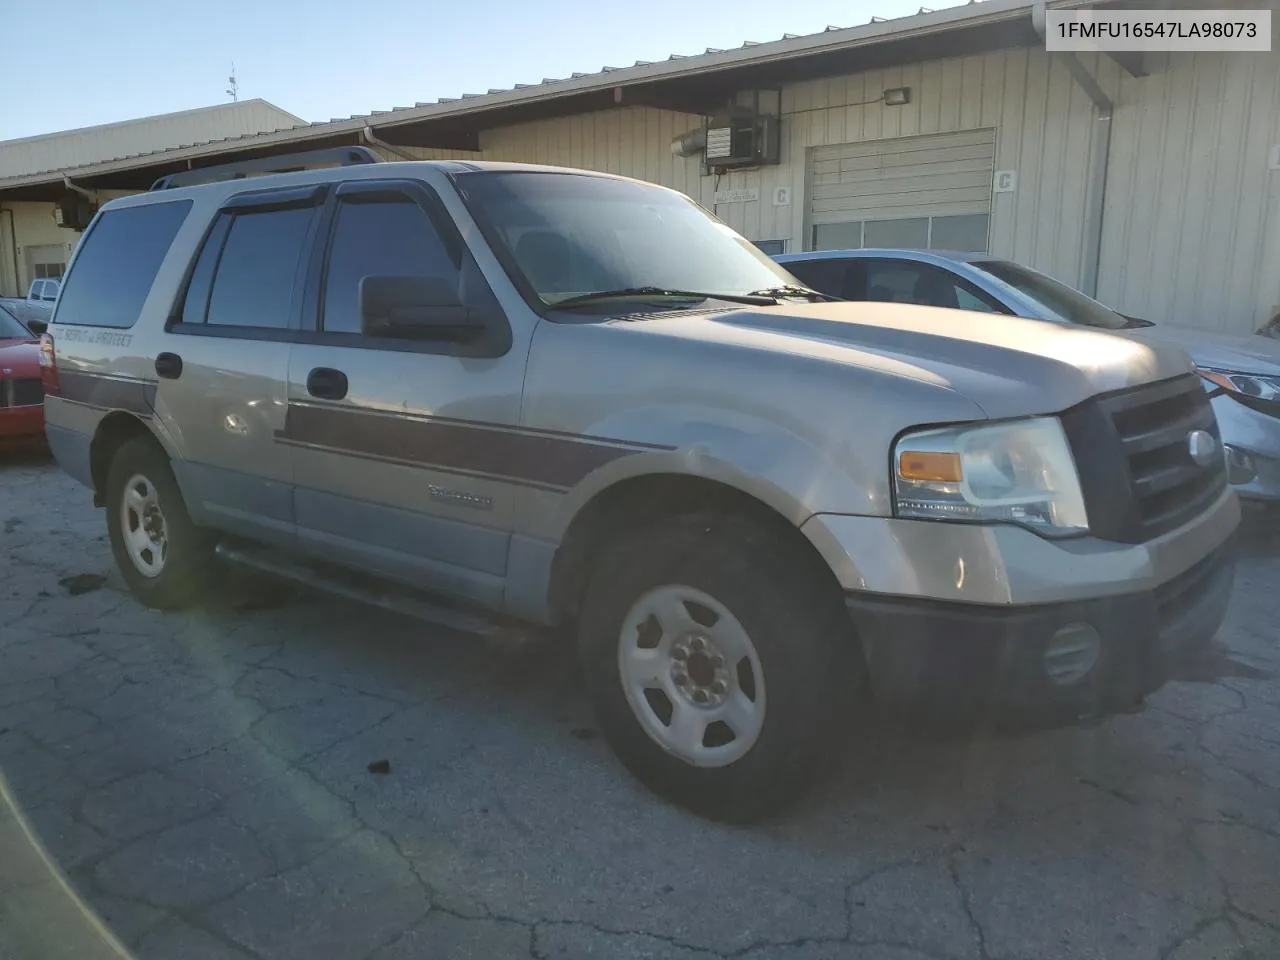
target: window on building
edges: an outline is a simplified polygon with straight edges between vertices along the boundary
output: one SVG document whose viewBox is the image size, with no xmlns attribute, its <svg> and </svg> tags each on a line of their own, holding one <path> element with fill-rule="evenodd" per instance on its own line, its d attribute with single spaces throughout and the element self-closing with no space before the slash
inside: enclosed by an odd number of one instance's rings
<svg viewBox="0 0 1280 960">
<path fill-rule="evenodd" d="M 210 289 L 206 319 L 209 324 L 280 329 L 289 327 L 293 313 L 294 293 L 302 264 L 308 230 L 318 208 L 302 208 L 238 213 L 231 215 Z M 198 278 L 193 274 L 193 287 Z"/>
<path fill-rule="evenodd" d="M 785 240 L 776 239 L 774 240 L 762 240 L 752 241 L 756 247 L 769 256 L 775 256 L 785 253 Z"/>
<path fill-rule="evenodd" d="M 862 247 L 867 248 L 892 248 L 927 249 L 929 245 L 929 217 L 885 220 L 865 220 Z"/>
<path fill-rule="evenodd" d="M 413 276 L 443 279 L 456 288 L 459 272 L 430 218 L 418 204 L 406 198 L 402 201 L 363 202 L 358 199 L 343 202 L 339 208 L 329 255 L 322 319 L 323 330 L 339 332 L 361 332 L 360 283 L 366 276 Z"/>
<path fill-rule="evenodd" d="M 181 200 L 127 207 L 102 214 L 84 239 L 74 267 L 64 281 L 57 315 L 59 323 L 123 328 L 132 326 L 138 318 L 158 271 L 191 207 L 191 201 Z"/>
<path fill-rule="evenodd" d="M 962 252 L 987 252 L 990 217 L 986 214 L 960 215 L 867 220 L 813 225 L 813 246 L 814 250 L 868 249 L 872 248 L 952 250 Z"/>
<path fill-rule="evenodd" d="M 950 250 L 964 252 L 986 252 L 988 248 L 989 216 L 984 214 L 931 217 L 929 248 L 937 250 Z"/>
</svg>

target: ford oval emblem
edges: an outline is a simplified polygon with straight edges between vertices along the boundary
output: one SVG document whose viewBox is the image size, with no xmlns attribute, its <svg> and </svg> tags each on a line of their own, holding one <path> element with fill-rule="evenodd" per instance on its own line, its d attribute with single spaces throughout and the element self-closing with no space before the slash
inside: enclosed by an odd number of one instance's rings
<svg viewBox="0 0 1280 960">
<path fill-rule="evenodd" d="M 1187 439 L 1188 451 L 1191 458 L 1196 464 L 1202 467 L 1209 467 L 1218 455 L 1218 443 L 1212 434 L 1203 430 L 1194 430 L 1189 433 Z"/>
</svg>

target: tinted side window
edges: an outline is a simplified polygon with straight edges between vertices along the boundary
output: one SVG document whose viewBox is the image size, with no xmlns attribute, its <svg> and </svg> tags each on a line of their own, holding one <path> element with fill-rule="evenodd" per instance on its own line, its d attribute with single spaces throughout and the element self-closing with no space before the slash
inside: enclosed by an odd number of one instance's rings
<svg viewBox="0 0 1280 960">
<path fill-rule="evenodd" d="M 224 213 L 219 216 L 202 247 L 188 283 L 180 319 L 184 324 L 204 323 L 207 314 L 213 277 L 232 218 L 230 214 Z"/>
<path fill-rule="evenodd" d="M 308 233 L 317 208 L 303 208 L 238 213 L 231 217 L 213 278 L 207 313 L 208 324 L 287 329 L 292 319 L 294 296 Z M 193 286 L 198 279 L 198 264 Z"/>
<path fill-rule="evenodd" d="M 58 301 L 56 319 L 57 323 L 126 328 L 135 323 L 162 263 L 175 237 L 191 208 L 191 200 L 181 200 L 126 208 L 103 212 L 84 239 Z"/>
<path fill-rule="evenodd" d="M 848 261 L 837 259 L 816 259 L 783 263 L 782 266 L 805 284 L 813 289 L 831 296 L 845 298 L 845 277 L 848 270 Z"/>
<path fill-rule="evenodd" d="M 945 270 L 929 264 L 894 261 L 870 261 L 867 266 L 865 299 L 872 301 L 910 303 L 949 308 L 995 312 L 996 306 L 964 280 Z"/>
<path fill-rule="evenodd" d="M 326 331 L 357 332 L 361 330 L 359 303 L 360 280 L 368 276 L 418 276 L 442 279 L 457 287 L 459 271 L 427 214 L 415 203 L 406 198 L 402 201 L 362 202 L 358 199 L 343 201 L 338 209 L 329 258 L 323 303 L 322 326 Z"/>
</svg>

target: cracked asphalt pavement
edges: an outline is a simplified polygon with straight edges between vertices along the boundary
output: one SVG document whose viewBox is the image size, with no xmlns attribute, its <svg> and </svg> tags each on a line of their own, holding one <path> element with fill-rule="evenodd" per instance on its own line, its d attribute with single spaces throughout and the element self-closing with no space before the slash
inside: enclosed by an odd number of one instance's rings
<svg viewBox="0 0 1280 960">
<path fill-rule="evenodd" d="M 1247 523 L 1233 605 L 1213 655 L 1194 676 L 1167 686 L 1139 712 L 1068 730 L 966 739 L 914 736 L 873 725 L 848 732 L 840 773 L 786 818 L 754 828 L 721 827 L 667 806 L 631 780 L 596 734 L 569 655 L 556 645 L 490 645 L 331 598 L 282 589 L 174 615 L 147 611 L 128 596 L 112 565 L 101 511 L 44 456 L 0 457 L 0 765 L 16 811 L 0 819 L 0 958 L 91 957 L 66 909 L 73 891 L 136 957 L 200 959 L 621 958 L 829 960 L 1170 959 L 1280 958 L 1280 523 L 1255 517 Z M 54 878 L 24 841 L 23 822 L 62 873 Z"/>
</svg>

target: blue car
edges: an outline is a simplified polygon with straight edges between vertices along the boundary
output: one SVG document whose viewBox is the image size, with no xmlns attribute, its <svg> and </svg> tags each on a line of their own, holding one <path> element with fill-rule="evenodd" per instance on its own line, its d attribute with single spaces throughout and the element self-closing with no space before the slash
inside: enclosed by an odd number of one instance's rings
<svg viewBox="0 0 1280 960">
<path fill-rule="evenodd" d="M 1238 494 L 1247 499 L 1280 502 L 1280 341 L 1262 337 L 1232 336 L 1170 326 L 1121 315 L 1079 291 L 1027 267 L 985 254 L 894 249 L 860 249 L 779 255 L 774 258 L 804 284 L 820 292 L 846 300 L 914 303 L 977 312 L 989 312 L 1106 329 L 1137 339 L 1174 342 L 1189 354 L 1212 397 L 1227 455 L 1230 475 Z"/>
</svg>

